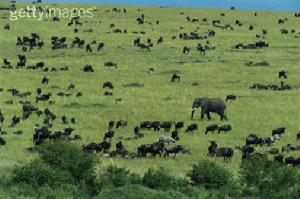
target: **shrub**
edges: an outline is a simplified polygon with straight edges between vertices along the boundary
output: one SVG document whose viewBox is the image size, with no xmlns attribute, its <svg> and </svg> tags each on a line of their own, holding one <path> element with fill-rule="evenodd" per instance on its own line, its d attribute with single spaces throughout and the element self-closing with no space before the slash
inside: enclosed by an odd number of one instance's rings
<svg viewBox="0 0 300 199">
<path fill-rule="evenodd" d="M 187 175 L 191 180 L 193 184 L 198 186 L 202 186 L 209 189 L 219 189 L 223 187 L 232 183 L 232 175 L 225 169 L 213 162 L 204 160 L 206 161 L 201 161 L 197 164 L 194 164 L 191 171 L 189 171 Z"/>
<path fill-rule="evenodd" d="M 137 184 L 141 183 L 141 179 L 140 176 L 134 174 L 130 174 L 130 172 L 125 168 L 119 168 L 111 165 L 111 166 L 108 167 L 104 173 L 99 176 L 98 175 L 99 179 L 100 183 L 99 183 L 101 187 L 109 186 L 118 187 L 130 184 Z"/>
<path fill-rule="evenodd" d="M 56 187 L 62 185 L 66 183 L 72 183 L 72 179 L 69 173 L 49 166 L 49 165 L 39 160 L 34 160 L 28 164 L 21 166 L 16 167 L 13 171 L 13 181 L 19 183 L 25 183 L 35 187 L 40 186 L 44 186 L 46 185 L 52 187 Z"/>
<path fill-rule="evenodd" d="M 170 192 L 166 192 L 158 191 L 151 189 L 148 188 L 141 185 L 125 185 L 127 186 L 117 187 L 110 187 L 103 190 L 99 195 L 94 198 L 97 199 L 146 199 L 160 199 L 158 198 L 167 199 L 188 199 L 182 194 L 174 191 Z"/>
<path fill-rule="evenodd" d="M 168 174 L 166 170 L 163 168 L 158 169 L 160 170 L 149 169 L 144 175 L 142 179 L 142 184 L 152 189 L 156 189 L 167 190 L 173 188 L 176 182 L 176 178 Z"/>
<path fill-rule="evenodd" d="M 51 167 L 62 171 L 69 172 L 73 179 L 74 179 L 75 183 L 79 183 L 81 181 L 85 181 L 93 178 L 94 172 L 94 166 L 96 162 L 95 156 L 91 154 L 87 154 L 83 152 L 80 148 L 73 144 L 69 142 L 61 141 L 56 141 L 54 142 L 48 142 L 43 145 L 43 150 L 41 150 L 40 155 L 41 160 L 47 164 Z"/>
<path fill-rule="evenodd" d="M 253 154 L 255 155 L 252 155 L 248 158 L 243 160 L 241 164 L 240 173 L 242 182 L 247 184 L 248 185 L 257 185 L 264 177 L 265 173 L 263 172 L 268 165 L 269 165 L 269 160 L 268 162 L 267 156 L 263 155 L 259 155 Z"/>
<path fill-rule="evenodd" d="M 298 169 L 277 163 L 278 162 L 268 160 L 266 156 L 253 156 L 243 161 L 241 167 L 241 177 L 242 181 L 248 186 L 252 186 L 254 191 L 256 189 L 256 194 L 263 198 L 297 198 L 296 196 L 300 194 L 296 192 L 299 188 L 300 174 Z"/>
</svg>

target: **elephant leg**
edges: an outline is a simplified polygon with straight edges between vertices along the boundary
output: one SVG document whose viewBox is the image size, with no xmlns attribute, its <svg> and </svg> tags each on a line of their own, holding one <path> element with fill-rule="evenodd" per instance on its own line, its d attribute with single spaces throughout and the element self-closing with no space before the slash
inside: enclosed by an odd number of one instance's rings
<svg viewBox="0 0 300 199">
<path fill-rule="evenodd" d="M 205 119 L 204 118 L 204 116 L 206 112 L 206 110 L 202 109 L 201 112 L 201 120 Z"/>
<path fill-rule="evenodd" d="M 208 120 L 211 120 L 210 113 L 211 112 L 207 111 L 206 114 L 208 118 Z"/>
</svg>

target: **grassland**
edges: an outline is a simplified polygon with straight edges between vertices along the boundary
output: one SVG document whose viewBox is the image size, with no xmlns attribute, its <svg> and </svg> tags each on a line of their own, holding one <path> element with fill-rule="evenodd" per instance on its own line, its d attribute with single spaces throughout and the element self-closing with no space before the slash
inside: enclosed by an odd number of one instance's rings
<svg viewBox="0 0 300 199">
<path fill-rule="evenodd" d="M 66 91 L 70 81 L 76 85 L 74 93 L 81 91 L 84 95 L 79 98 L 74 96 L 63 98 L 53 95 L 54 105 L 39 102 L 38 107 L 42 109 L 48 107 L 57 115 L 75 116 L 78 121 L 76 125 L 71 125 L 82 138 L 78 145 L 94 142 L 99 142 L 107 129 L 108 121 L 123 119 L 128 121 L 128 127 L 117 131 L 117 137 L 128 137 L 133 135 L 133 127 L 145 120 L 174 121 L 183 121 L 187 124 L 194 122 L 198 123 L 200 129 L 192 135 L 182 132 L 178 143 L 191 148 L 192 155 L 178 155 L 176 159 L 150 158 L 129 160 L 120 158 L 108 159 L 98 155 L 100 160 L 99 169 L 112 163 L 129 168 L 132 172 L 143 173 L 147 168 L 163 166 L 173 174 L 183 176 L 192 164 L 202 159 L 207 159 L 207 148 L 210 140 L 216 140 L 219 146 L 230 146 L 243 145 L 246 136 L 251 133 L 263 136 L 270 135 L 272 129 L 283 126 L 287 128 L 287 133 L 273 146 L 278 148 L 288 143 L 296 144 L 296 134 L 300 128 L 299 97 L 300 75 L 300 52 L 299 39 L 292 34 L 282 35 L 280 29 L 296 29 L 296 33 L 300 31 L 299 19 L 294 17 L 292 13 L 258 11 L 258 16 L 254 17 L 254 11 L 211 9 L 170 8 L 98 5 L 93 18 L 88 19 L 79 29 L 79 33 L 73 33 L 73 29 L 67 26 L 67 18 L 55 23 L 51 20 L 22 19 L 9 21 L 9 11 L 0 11 L 0 51 L 1 57 L 10 59 L 15 66 L 17 62 L 17 54 L 25 54 L 27 58 L 27 65 L 33 65 L 37 62 L 44 61 L 47 67 L 56 67 L 69 66 L 69 71 L 61 72 L 46 72 L 18 69 L 8 70 L 0 69 L 0 88 L 13 88 L 34 92 L 37 87 L 41 87 L 40 81 L 44 75 L 50 78 L 49 86 L 43 86 L 43 91 L 55 93 Z M 1 172 L 9 171 L 16 164 L 22 164 L 34 158 L 36 154 L 26 152 L 25 148 L 32 146 L 33 124 L 42 123 L 42 118 L 34 116 L 13 128 L 9 128 L 10 120 L 14 115 L 20 115 L 22 110 L 17 98 L 12 98 L 8 92 L 1 92 L 0 97 L 0 107 L 6 118 L 1 128 L 9 133 L 3 137 L 8 144 L 0 147 Z M 213 121 L 190 121 L 190 110 L 193 99 L 198 96 L 204 96 L 225 98 L 229 94 L 238 95 L 237 101 L 228 104 L 227 113 L 229 120 L 221 123 L 218 117 L 213 115 Z M 105 42 L 105 49 L 101 52 L 95 52 L 96 46 L 92 46 L 94 53 L 85 53 L 84 49 L 73 48 L 50 50 L 50 36 L 66 36 L 69 44 L 76 35 L 90 43 L 93 40 Z M 198 33 L 204 33 L 209 29 L 216 31 L 216 36 L 208 40 L 217 48 L 203 56 L 194 49 L 198 43 L 204 44 L 207 40 L 193 41 L 174 40 L 170 38 L 182 32 L 190 32 L 199 27 Z M 289 76 L 286 82 L 292 85 L 292 91 L 262 91 L 250 90 L 249 86 L 254 82 L 279 84 L 278 72 L 283 69 L 287 70 Z M 42 49 L 24 53 L 21 48 L 15 45 L 17 36 L 28 36 L 37 32 L 46 43 Z M 269 48 L 250 50 L 233 50 L 232 46 L 238 43 L 252 43 L 258 40 L 254 35 L 261 34 L 261 29 L 268 29 L 265 41 L 271 44 Z M 156 46 L 149 52 L 142 51 L 132 45 L 137 36 L 141 37 L 144 43 L 148 37 L 155 41 L 161 36 L 165 38 L 164 44 Z M 209 23 L 187 23 L 185 16 L 196 17 L 200 19 L 207 17 L 210 22 L 215 19 L 220 19 L 222 23 L 229 23 L 234 27 L 234 31 L 217 29 Z M 226 135 L 204 135 L 205 126 L 213 123 L 233 125 L 233 131 Z M 137 141 L 124 141 L 126 148 L 133 152 L 140 144 L 156 142 L 160 133 L 145 132 L 145 138 Z M 241 155 L 237 150 L 231 163 L 223 163 L 222 159 L 210 158 L 235 173 L 238 172 Z M 113 97 L 107 97 L 103 95 L 102 83 L 110 80 L 115 86 Z M 244 63 L 250 61 L 257 62 L 267 60 L 272 65 L 268 67 L 246 67 Z M 127 34 L 108 33 L 111 22 L 115 24 L 116 28 L 127 29 Z M 179 83 L 171 83 L 170 79 L 174 70 L 178 72 L 183 80 Z M 104 11 L 113 7 L 126 8 L 129 13 L 113 13 Z M 95 68 L 95 73 L 82 73 L 81 68 L 86 64 L 91 64 Z M 145 19 L 153 24 L 137 25 L 136 20 L 143 12 Z M 105 68 L 103 63 L 110 60 L 119 64 L 117 69 Z M 87 8 L 92 6 L 86 5 L 61 5 L 50 6 L 63 8 L 80 7 Z M 60 120 L 55 120 L 53 130 L 59 130 L 65 127 Z M 193 48 L 189 55 L 182 55 L 182 46 L 189 46 Z M 127 83 L 139 83 L 145 86 L 141 88 L 124 87 Z M 282 25 L 277 24 L 278 19 L 288 17 L 289 21 Z M 8 22 L 12 30 L 5 31 L 1 28 Z M 24 134 L 20 136 L 11 133 L 17 130 L 23 130 Z M 145 31 L 146 35 L 136 35 L 132 31 Z M 155 74 L 147 74 L 149 67 L 155 68 Z M 244 25 L 240 27 L 234 25 L 236 18 Z M 117 104 L 113 101 L 117 98 L 122 98 L 122 103 Z M 4 103 L 11 99 L 15 102 L 12 106 Z M 268 147 L 258 147 L 258 151 L 265 152 Z M 84 29 L 93 29 L 93 33 L 83 33 Z M 254 31 L 247 31 L 250 24 L 254 25 Z M 34 95 L 25 99 L 34 102 Z M 221 17 L 219 13 L 225 13 L 227 17 Z M 18 8 L 26 5 L 18 3 Z M 154 24 L 156 20 L 160 21 L 159 25 Z M 113 147 L 117 140 L 113 138 Z M 196 81 L 199 86 L 192 86 Z M 185 27 L 181 31 L 178 27 Z M 59 89 L 52 87 L 57 85 Z"/>
</svg>

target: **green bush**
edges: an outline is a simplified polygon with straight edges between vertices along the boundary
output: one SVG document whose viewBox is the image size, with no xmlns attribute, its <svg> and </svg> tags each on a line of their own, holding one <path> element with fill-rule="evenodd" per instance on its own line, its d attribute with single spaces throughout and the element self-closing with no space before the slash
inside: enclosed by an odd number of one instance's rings
<svg viewBox="0 0 300 199">
<path fill-rule="evenodd" d="M 100 194 L 93 198 L 96 199 L 161 199 L 188 199 L 187 197 L 180 193 L 173 191 L 166 192 L 153 190 L 148 188 L 141 185 L 125 185 L 127 186 L 117 187 L 110 187 L 103 190 Z"/>
<path fill-rule="evenodd" d="M 227 170 L 213 162 L 204 160 L 206 161 L 201 161 L 197 164 L 194 164 L 191 171 L 188 172 L 187 175 L 191 180 L 194 185 L 198 186 L 202 186 L 208 189 L 219 189 L 232 183 L 232 174 L 227 171 Z"/>
<path fill-rule="evenodd" d="M 96 157 L 91 154 L 87 154 L 82 151 L 79 147 L 72 143 L 63 141 L 57 141 L 53 142 L 48 142 L 43 145 L 43 150 L 41 150 L 40 155 L 41 160 L 53 168 L 67 172 L 69 172 L 72 177 L 77 184 L 81 181 L 86 181 L 91 179 L 94 175 L 94 168 L 96 161 Z"/>
<path fill-rule="evenodd" d="M 241 177 L 242 182 L 248 187 L 252 187 L 253 194 L 254 194 L 262 198 L 296 198 L 300 196 L 299 192 L 299 188 L 300 176 L 299 169 L 280 164 L 274 161 L 268 160 L 266 156 L 252 156 L 251 158 L 247 159 L 242 162 L 240 171 Z"/>
<path fill-rule="evenodd" d="M 166 170 L 163 168 L 158 169 L 160 170 L 149 169 L 144 175 L 142 179 L 142 183 L 143 185 L 152 189 L 157 189 L 166 190 L 173 189 L 176 183 L 177 179 L 174 177 L 168 174 Z"/>
<path fill-rule="evenodd" d="M 265 173 L 263 171 L 267 168 L 270 163 L 266 155 L 253 155 L 248 158 L 243 160 L 241 164 L 240 173 L 241 177 L 241 181 L 246 184 L 251 186 L 252 185 L 258 185 L 260 181 L 264 178 Z"/>
<path fill-rule="evenodd" d="M 118 187 L 130 184 L 139 184 L 141 183 L 141 179 L 140 176 L 133 174 L 132 174 L 125 168 L 119 168 L 111 165 L 105 170 L 106 171 L 98 176 L 99 180 L 98 181 L 101 188 L 102 186 L 102 188 L 107 186 Z"/>
<path fill-rule="evenodd" d="M 71 175 L 67 172 L 52 167 L 45 163 L 40 160 L 34 160 L 28 164 L 21 166 L 16 167 L 13 171 L 13 181 L 17 183 L 24 183 L 28 184 L 32 186 L 44 186 L 46 185 L 52 187 L 56 187 L 62 185 L 66 183 L 72 183 L 72 179 Z"/>
</svg>

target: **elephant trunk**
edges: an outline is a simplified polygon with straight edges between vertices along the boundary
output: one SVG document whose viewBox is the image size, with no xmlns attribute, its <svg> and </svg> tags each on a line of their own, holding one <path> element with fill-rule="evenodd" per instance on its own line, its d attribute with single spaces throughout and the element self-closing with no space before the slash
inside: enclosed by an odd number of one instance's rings
<svg viewBox="0 0 300 199">
<path fill-rule="evenodd" d="M 193 119 L 194 113 L 196 109 L 197 108 L 192 108 L 191 117 L 191 119 Z"/>
</svg>

